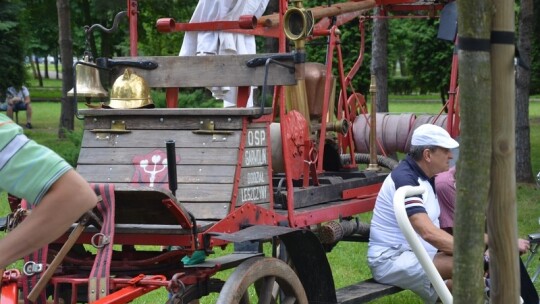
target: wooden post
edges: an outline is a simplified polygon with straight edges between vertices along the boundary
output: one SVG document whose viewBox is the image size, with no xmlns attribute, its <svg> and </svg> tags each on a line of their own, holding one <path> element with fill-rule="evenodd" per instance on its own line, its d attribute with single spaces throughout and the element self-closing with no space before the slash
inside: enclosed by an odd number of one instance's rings
<svg viewBox="0 0 540 304">
<path fill-rule="evenodd" d="M 492 303 L 520 303 L 519 298 L 520 292 L 518 255 L 517 246 L 516 186 L 515 173 L 515 82 L 514 59 L 515 51 L 514 40 L 514 1 L 506 0 L 493 0 L 494 14 L 492 21 L 491 45 L 492 85 L 492 153 L 490 199 L 488 206 L 487 215 L 490 257 L 491 297 Z"/>
<path fill-rule="evenodd" d="M 491 161 L 491 79 L 490 38 L 492 10 L 490 0 L 479 0 L 477 1 L 458 1 L 458 33 L 459 83 L 461 118 L 461 131 L 459 158 L 457 163 L 456 180 L 457 197 L 454 230 L 454 264 L 452 293 L 454 297 L 454 303 L 483 303 L 484 297 L 484 286 L 483 277 L 484 273 L 482 256 L 485 248 L 484 237 L 485 228 L 486 206 L 488 198 Z"/>
</svg>

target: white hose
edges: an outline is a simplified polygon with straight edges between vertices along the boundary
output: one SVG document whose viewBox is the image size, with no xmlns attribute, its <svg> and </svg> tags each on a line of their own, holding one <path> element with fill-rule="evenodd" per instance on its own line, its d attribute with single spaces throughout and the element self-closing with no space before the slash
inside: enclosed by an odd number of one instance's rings
<svg viewBox="0 0 540 304">
<path fill-rule="evenodd" d="M 421 186 L 403 186 L 396 190 L 393 201 L 394 205 L 394 210 L 398 224 L 401 230 L 419 261 L 443 303 L 448 304 L 453 303 L 453 297 L 436 268 L 432 260 L 425 249 L 422 245 L 407 216 L 404 203 L 405 197 L 421 194 L 426 190 Z"/>
</svg>

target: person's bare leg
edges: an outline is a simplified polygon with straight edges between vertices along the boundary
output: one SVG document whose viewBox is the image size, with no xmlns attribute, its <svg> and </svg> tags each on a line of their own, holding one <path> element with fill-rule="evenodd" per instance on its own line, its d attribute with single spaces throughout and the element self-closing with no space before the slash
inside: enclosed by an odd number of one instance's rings
<svg viewBox="0 0 540 304">
<path fill-rule="evenodd" d="M 26 107 L 26 117 L 27 123 L 30 123 L 31 125 L 32 117 L 32 107 L 30 103 L 28 103 Z"/>
<path fill-rule="evenodd" d="M 453 260 L 453 256 L 451 256 L 441 252 L 440 252 L 435 255 L 435 256 L 433 261 L 436 268 L 437 269 L 449 290 L 452 291 L 452 282 Z"/>
<path fill-rule="evenodd" d="M 8 105 L 6 112 L 6 114 L 9 118 L 13 120 L 13 105 Z"/>
<path fill-rule="evenodd" d="M 453 264 L 453 256 L 448 255 L 444 253 L 438 252 L 435 256 L 433 261 L 436 268 L 439 272 L 444 281 L 452 278 Z"/>
</svg>

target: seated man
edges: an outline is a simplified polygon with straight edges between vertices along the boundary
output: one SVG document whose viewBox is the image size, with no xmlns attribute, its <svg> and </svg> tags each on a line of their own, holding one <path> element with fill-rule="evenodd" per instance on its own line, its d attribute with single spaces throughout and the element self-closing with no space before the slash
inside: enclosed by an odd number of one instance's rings
<svg viewBox="0 0 540 304">
<path fill-rule="evenodd" d="M 4 269 L 11 263 L 29 254 L 60 237 L 76 221 L 86 212 L 94 207 L 97 203 L 97 197 L 87 182 L 63 159 L 51 150 L 27 138 L 22 132 L 22 128 L 4 115 L 0 113 L 0 189 L 24 199 L 30 204 L 35 206 L 30 214 L 19 225 L 0 240 L 0 269 Z"/>
<path fill-rule="evenodd" d="M 426 191 L 422 194 L 405 198 L 406 212 L 413 227 L 420 237 L 423 245 L 444 280 L 451 280 L 453 265 L 453 236 L 439 228 L 439 215 L 440 211 L 434 187 L 434 178 L 436 174 L 448 170 L 450 161 L 453 157 L 451 150 L 459 146 L 458 142 L 451 138 L 447 131 L 440 127 L 430 124 L 424 124 L 415 129 L 412 135 L 410 153 L 386 178 L 376 200 L 371 223 L 370 236 L 368 247 L 368 264 L 375 280 L 381 283 L 388 284 L 411 290 L 417 294 L 427 303 L 435 303 L 438 296 L 428 277 L 399 227 L 394 212 L 393 201 L 396 190 L 404 185 L 417 186 L 422 185 Z"/>
<path fill-rule="evenodd" d="M 25 110 L 27 122 L 25 126 L 29 129 L 32 129 L 31 118 L 32 120 L 32 109 L 31 105 L 30 94 L 28 90 L 25 86 L 21 86 L 18 90 L 15 86 L 12 86 L 7 89 L 6 98 L 6 114 L 9 118 L 13 119 L 13 111 Z"/>
<path fill-rule="evenodd" d="M 455 179 L 456 167 L 452 166 L 449 170 L 441 173 L 436 176 L 435 181 L 436 190 L 441 210 L 439 219 L 441 228 L 453 235 L 454 219 L 454 214 L 456 199 L 456 184 Z M 520 269 L 520 280 L 521 296 L 525 304 L 537 304 L 539 300 L 538 294 L 533 284 L 521 259 L 519 259 Z M 517 247 L 520 254 L 525 254 L 530 248 L 530 243 L 528 240 L 519 238 Z M 489 251 L 487 250 L 485 254 L 485 262 L 489 261 Z M 485 239 L 487 244 L 487 233 Z M 489 271 L 486 273 L 489 278 Z"/>
</svg>

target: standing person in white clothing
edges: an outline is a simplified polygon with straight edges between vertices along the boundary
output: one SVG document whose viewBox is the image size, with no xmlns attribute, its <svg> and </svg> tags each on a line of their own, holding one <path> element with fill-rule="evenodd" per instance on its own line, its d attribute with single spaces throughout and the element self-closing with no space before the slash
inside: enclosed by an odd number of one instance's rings
<svg viewBox="0 0 540 304">
<path fill-rule="evenodd" d="M 178 56 L 194 56 L 249 54 L 256 54 L 256 49 L 255 36 L 224 31 L 193 31 L 185 33 L 184 39 Z M 238 20 L 243 15 L 252 15 L 260 19 L 266 8 L 269 0 L 222 0 L 218 1 L 210 0 L 199 0 L 191 19 L 190 22 L 230 21 Z M 214 98 L 223 100 L 223 107 L 236 107 L 238 89 L 235 87 L 210 87 Z M 249 99 L 247 104 L 248 108 L 253 106 L 254 91 L 256 87 L 252 87 Z"/>
<path fill-rule="evenodd" d="M 438 297 L 427 275 L 409 245 L 398 225 L 393 207 L 393 198 L 397 189 L 405 185 L 416 186 L 422 185 L 427 190 L 422 194 L 405 198 L 405 205 L 408 217 L 414 229 L 419 236 L 424 247 L 433 260 L 435 266 L 443 278 L 451 285 L 453 262 L 453 236 L 439 228 L 439 219 L 440 210 L 434 187 L 434 175 L 449 169 L 449 162 L 453 157 L 451 150 L 459 146 L 458 142 L 451 138 L 447 131 L 440 127 L 430 124 L 425 124 L 414 130 L 409 154 L 386 178 L 376 200 L 371 223 L 370 238 L 368 248 L 368 264 L 372 272 L 374 279 L 381 283 L 393 285 L 416 292 L 426 303 L 435 303 Z"/>
</svg>

